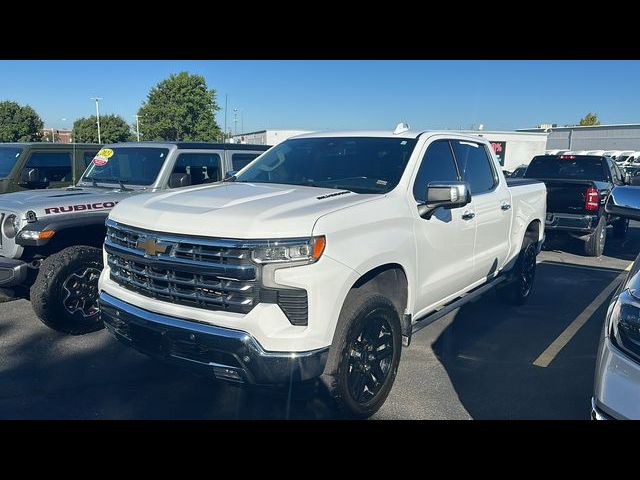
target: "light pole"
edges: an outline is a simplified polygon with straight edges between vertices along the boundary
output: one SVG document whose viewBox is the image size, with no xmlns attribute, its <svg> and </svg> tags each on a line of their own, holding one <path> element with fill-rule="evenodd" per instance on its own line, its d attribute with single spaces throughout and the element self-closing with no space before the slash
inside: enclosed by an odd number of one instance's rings
<svg viewBox="0 0 640 480">
<path fill-rule="evenodd" d="M 229 95 L 225 94 L 225 104 L 224 123 L 224 129 L 225 135 L 226 137 L 227 127 L 227 110 L 228 100 L 228 96 Z M 226 138 L 224 138 L 223 141 L 223 143 L 227 143 L 226 140 Z"/>
<path fill-rule="evenodd" d="M 137 141 L 140 142 L 140 138 L 139 123 L 139 118 L 140 116 L 136 114 L 135 116 L 136 120 L 136 129 Z"/>
<path fill-rule="evenodd" d="M 237 124 L 238 120 L 237 118 L 238 108 L 234 108 L 234 120 L 233 118 L 234 126 L 234 135 L 237 135 Z"/>
<path fill-rule="evenodd" d="M 99 112 L 99 101 L 103 99 L 102 97 L 92 97 L 89 99 L 95 100 L 96 106 L 97 127 L 98 133 L 98 142 L 100 145 L 101 141 L 100 123 Z"/>
</svg>

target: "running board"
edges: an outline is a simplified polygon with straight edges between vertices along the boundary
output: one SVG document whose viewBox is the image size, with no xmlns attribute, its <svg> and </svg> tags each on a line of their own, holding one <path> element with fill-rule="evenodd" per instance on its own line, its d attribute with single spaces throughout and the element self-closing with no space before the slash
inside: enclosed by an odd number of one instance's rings
<svg viewBox="0 0 640 480">
<path fill-rule="evenodd" d="M 502 275 L 464 294 L 453 301 L 441 307 L 437 310 L 429 314 L 414 322 L 411 329 L 412 335 L 416 333 L 430 324 L 479 296 L 506 280 L 506 276 Z"/>
</svg>

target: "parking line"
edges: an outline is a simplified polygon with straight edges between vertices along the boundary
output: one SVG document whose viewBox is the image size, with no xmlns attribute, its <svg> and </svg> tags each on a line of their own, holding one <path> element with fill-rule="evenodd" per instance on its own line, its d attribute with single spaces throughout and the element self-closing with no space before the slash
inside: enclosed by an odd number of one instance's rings
<svg viewBox="0 0 640 480">
<path fill-rule="evenodd" d="M 633 263 L 630 263 L 625 270 L 621 273 L 592 301 L 574 320 L 540 355 L 532 364 L 536 366 L 546 368 L 569 342 L 578 331 L 607 299 L 612 292 L 618 287 L 632 267 Z"/>
</svg>

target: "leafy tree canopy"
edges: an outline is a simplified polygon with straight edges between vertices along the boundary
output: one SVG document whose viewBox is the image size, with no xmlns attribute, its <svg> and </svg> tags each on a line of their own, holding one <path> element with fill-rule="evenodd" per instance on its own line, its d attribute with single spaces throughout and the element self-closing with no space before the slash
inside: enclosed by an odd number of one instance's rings
<svg viewBox="0 0 640 480">
<path fill-rule="evenodd" d="M 22 106 L 16 102 L 10 101 L 2 101 L 0 104 L 0 142 L 20 142 L 41 141 L 44 123 L 34 109 L 28 105 Z"/>
<path fill-rule="evenodd" d="M 122 117 L 114 114 L 100 116 L 100 122 L 101 144 L 124 142 L 132 140 L 130 127 Z M 74 122 L 73 131 L 73 138 L 74 142 L 83 143 L 98 143 L 98 131 L 97 127 L 96 116 L 93 115 L 88 117 L 78 119 Z"/>
<path fill-rule="evenodd" d="M 215 114 L 220 108 L 216 102 L 214 89 L 209 89 L 203 76 L 186 72 L 175 73 L 151 88 L 146 101 L 138 111 L 141 135 L 143 140 L 194 141 L 212 141 L 220 137 L 221 133 L 215 118 Z"/>
<path fill-rule="evenodd" d="M 586 116 L 581 119 L 579 125 L 582 126 L 591 126 L 600 125 L 601 123 L 599 119 L 598 118 L 597 114 L 589 112 Z"/>
</svg>

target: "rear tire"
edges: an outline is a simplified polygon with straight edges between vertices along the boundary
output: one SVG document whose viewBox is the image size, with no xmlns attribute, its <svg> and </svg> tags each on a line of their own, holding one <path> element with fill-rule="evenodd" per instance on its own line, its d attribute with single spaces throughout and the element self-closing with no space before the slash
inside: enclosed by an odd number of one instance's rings
<svg viewBox="0 0 640 480">
<path fill-rule="evenodd" d="M 334 345 L 321 380 L 343 414 L 349 417 L 362 419 L 370 417 L 383 405 L 394 383 L 400 358 L 402 345 L 402 334 L 399 314 L 391 301 L 378 293 L 368 293 L 362 296 L 355 296 L 351 302 L 343 307 L 338 324 Z"/>
<path fill-rule="evenodd" d="M 537 255 L 536 244 L 530 237 L 525 237 L 520 253 L 513 268 L 512 275 L 513 279 L 503 286 L 499 285 L 496 291 L 499 298 L 504 302 L 513 305 L 523 305 L 530 297 L 534 282 L 537 264 L 536 259 Z"/>
<path fill-rule="evenodd" d="M 620 219 L 613 223 L 613 233 L 614 237 L 619 239 L 623 238 L 627 235 L 629 223 L 629 219 Z"/>
<path fill-rule="evenodd" d="M 42 262 L 37 278 L 31 289 L 30 295 L 33 308 L 36 314 L 43 323 L 49 327 L 61 332 L 74 335 L 83 334 L 99 330 L 104 327 L 97 308 L 98 291 L 97 284 L 99 275 L 103 268 L 102 251 L 96 248 L 87 246 L 71 246 L 47 258 Z"/>
<path fill-rule="evenodd" d="M 606 242 L 606 220 L 605 216 L 602 216 L 599 221 L 598 225 L 594 233 L 590 235 L 588 239 L 585 243 L 584 249 L 587 256 L 595 257 L 599 257 L 603 254 Z"/>
</svg>

